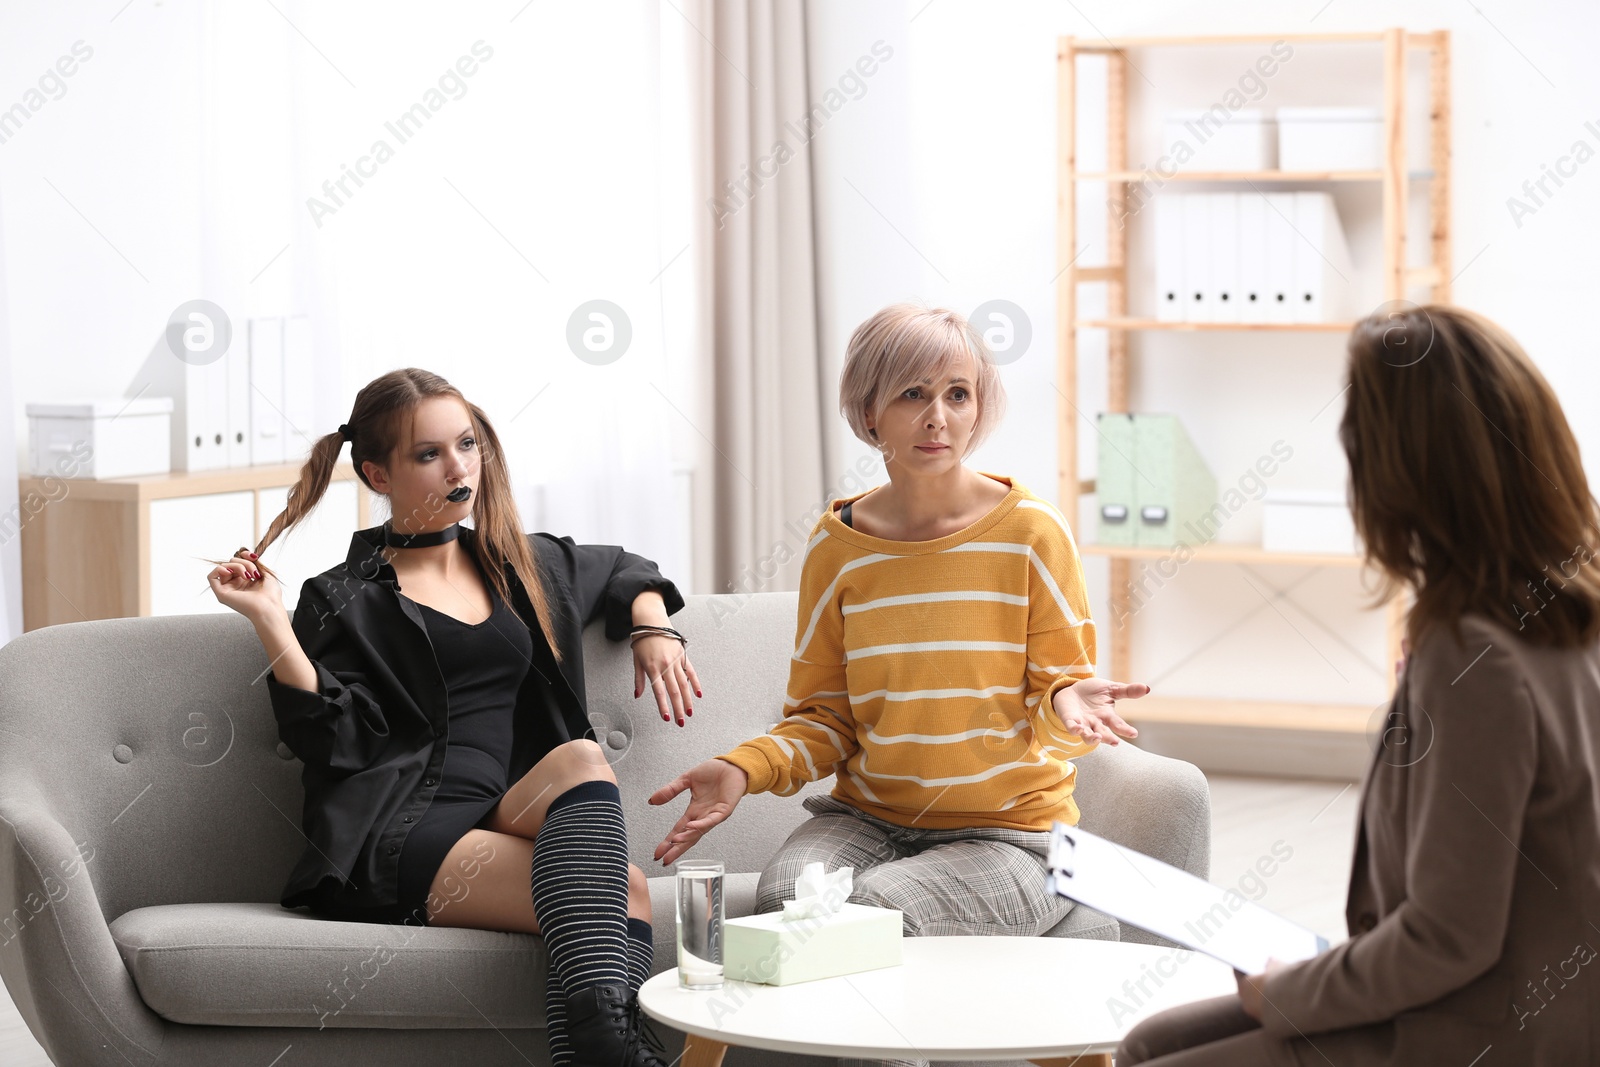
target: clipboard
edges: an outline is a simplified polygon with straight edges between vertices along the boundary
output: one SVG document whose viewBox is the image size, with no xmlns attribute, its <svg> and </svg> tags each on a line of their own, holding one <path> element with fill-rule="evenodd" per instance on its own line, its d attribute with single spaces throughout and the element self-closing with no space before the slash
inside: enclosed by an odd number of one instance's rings
<svg viewBox="0 0 1600 1067">
<path fill-rule="evenodd" d="M 1291 963 L 1310 958 L 1329 948 L 1328 940 L 1245 898 L 1236 890 L 1224 889 L 1156 859 L 1057 820 L 1052 827 L 1048 858 L 1047 887 L 1050 891 L 1219 960 L 1246 974 L 1262 974 L 1269 958 Z"/>
</svg>

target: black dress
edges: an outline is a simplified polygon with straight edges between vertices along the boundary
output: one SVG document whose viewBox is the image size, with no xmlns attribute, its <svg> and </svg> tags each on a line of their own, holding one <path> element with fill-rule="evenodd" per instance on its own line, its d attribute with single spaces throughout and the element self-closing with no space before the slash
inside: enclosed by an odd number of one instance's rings
<svg viewBox="0 0 1600 1067">
<path fill-rule="evenodd" d="M 304 797 L 299 821 L 306 841 L 279 894 L 283 908 L 316 907 L 329 898 L 371 909 L 392 908 L 399 899 L 398 872 L 401 848 L 432 802 L 445 765 L 449 702 L 443 667 L 435 655 L 424 610 L 403 594 L 398 575 L 385 555 L 383 526 L 354 531 L 345 561 L 305 581 L 291 620 L 294 634 L 316 672 L 317 684 L 308 690 L 282 683 L 269 671 L 265 681 L 280 739 L 300 762 Z M 503 553 L 497 573 L 509 589 L 508 604 L 528 626 L 534 653 L 514 705 L 508 781 L 515 784 L 547 754 L 571 740 L 595 737 L 586 709 L 584 638 L 588 626 L 618 644 L 630 636 L 633 603 L 644 590 L 659 590 L 670 616 L 684 607 L 683 597 L 652 561 L 614 546 L 577 544 L 570 538 L 532 532 L 526 536 L 545 592 L 550 641 L 537 620 L 530 592 Z M 479 546 L 474 529 L 462 526 L 459 539 L 475 560 Z"/>
<path fill-rule="evenodd" d="M 471 625 L 417 601 L 447 688 L 448 724 L 445 759 L 437 793 L 404 840 L 398 867 L 399 904 L 377 911 L 347 908 L 337 897 L 322 901 L 320 909 L 338 918 L 426 925 L 432 917 L 426 905 L 431 884 L 450 850 L 467 832 L 486 820 L 509 786 L 507 779 L 512 744 L 513 712 L 518 691 L 530 667 L 533 648 L 529 629 L 489 586 L 494 609 L 485 621 Z"/>
</svg>

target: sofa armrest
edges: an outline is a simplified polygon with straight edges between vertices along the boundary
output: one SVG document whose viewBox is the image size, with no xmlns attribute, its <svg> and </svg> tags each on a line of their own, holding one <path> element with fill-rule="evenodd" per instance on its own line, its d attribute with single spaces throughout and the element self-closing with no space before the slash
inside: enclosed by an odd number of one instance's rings
<svg viewBox="0 0 1600 1067">
<path fill-rule="evenodd" d="M 1079 775 L 1076 791 L 1081 813 L 1080 825 L 1086 830 L 1205 879 L 1209 878 L 1211 839 L 1209 786 L 1199 769 L 1186 762 L 1149 753 L 1126 741 L 1116 746 L 1101 745 L 1095 751 L 1074 761 Z M 1174 947 L 1175 943 L 1124 923 L 1120 933 L 1121 941 Z"/>
<path fill-rule="evenodd" d="M 153 1064 L 158 1061 L 165 1031 L 163 1021 L 144 1005 L 111 937 L 92 879 L 93 848 L 76 844 L 71 834 L 45 809 L 12 797 L 0 798 L 0 976 L 32 1032 L 54 1062 L 78 1065 Z"/>
<path fill-rule="evenodd" d="M 1104 746 L 1075 761 L 1079 778 L 1076 790 L 1081 812 L 1080 825 L 1086 830 L 1205 879 L 1210 875 L 1210 816 L 1209 787 L 1202 772 L 1190 763 L 1149 753 L 1125 741 L 1117 746 Z"/>
</svg>

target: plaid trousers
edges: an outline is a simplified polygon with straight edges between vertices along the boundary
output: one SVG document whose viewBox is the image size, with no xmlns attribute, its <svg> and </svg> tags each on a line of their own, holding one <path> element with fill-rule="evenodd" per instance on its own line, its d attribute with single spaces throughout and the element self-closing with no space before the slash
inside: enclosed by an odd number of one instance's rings
<svg viewBox="0 0 1600 1067">
<path fill-rule="evenodd" d="M 814 816 L 795 830 L 766 865 L 758 884 L 757 913 L 781 910 L 783 900 L 793 899 L 795 881 L 807 863 L 823 861 L 828 869 L 846 866 L 854 868 L 851 902 L 902 910 L 905 936 L 1041 936 L 1070 913 L 1074 903 L 1045 889 L 1049 833 L 987 827 L 952 829 L 908 828 L 874 817 L 835 797 L 821 794 L 804 798 L 803 805 Z"/>
</svg>

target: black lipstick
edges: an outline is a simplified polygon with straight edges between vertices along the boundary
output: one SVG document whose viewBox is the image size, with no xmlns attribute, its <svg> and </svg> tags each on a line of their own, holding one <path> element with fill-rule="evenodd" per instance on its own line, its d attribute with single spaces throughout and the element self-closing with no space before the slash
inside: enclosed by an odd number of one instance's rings
<svg viewBox="0 0 1600 1067">
<path fill-rule="evenodd" d="M 463 502 L 469 498 L 472 491 L 470 486 L 463 485 L 458 487 L 447 494 L 447 499 L 455 503 Z"/>
</svg>

